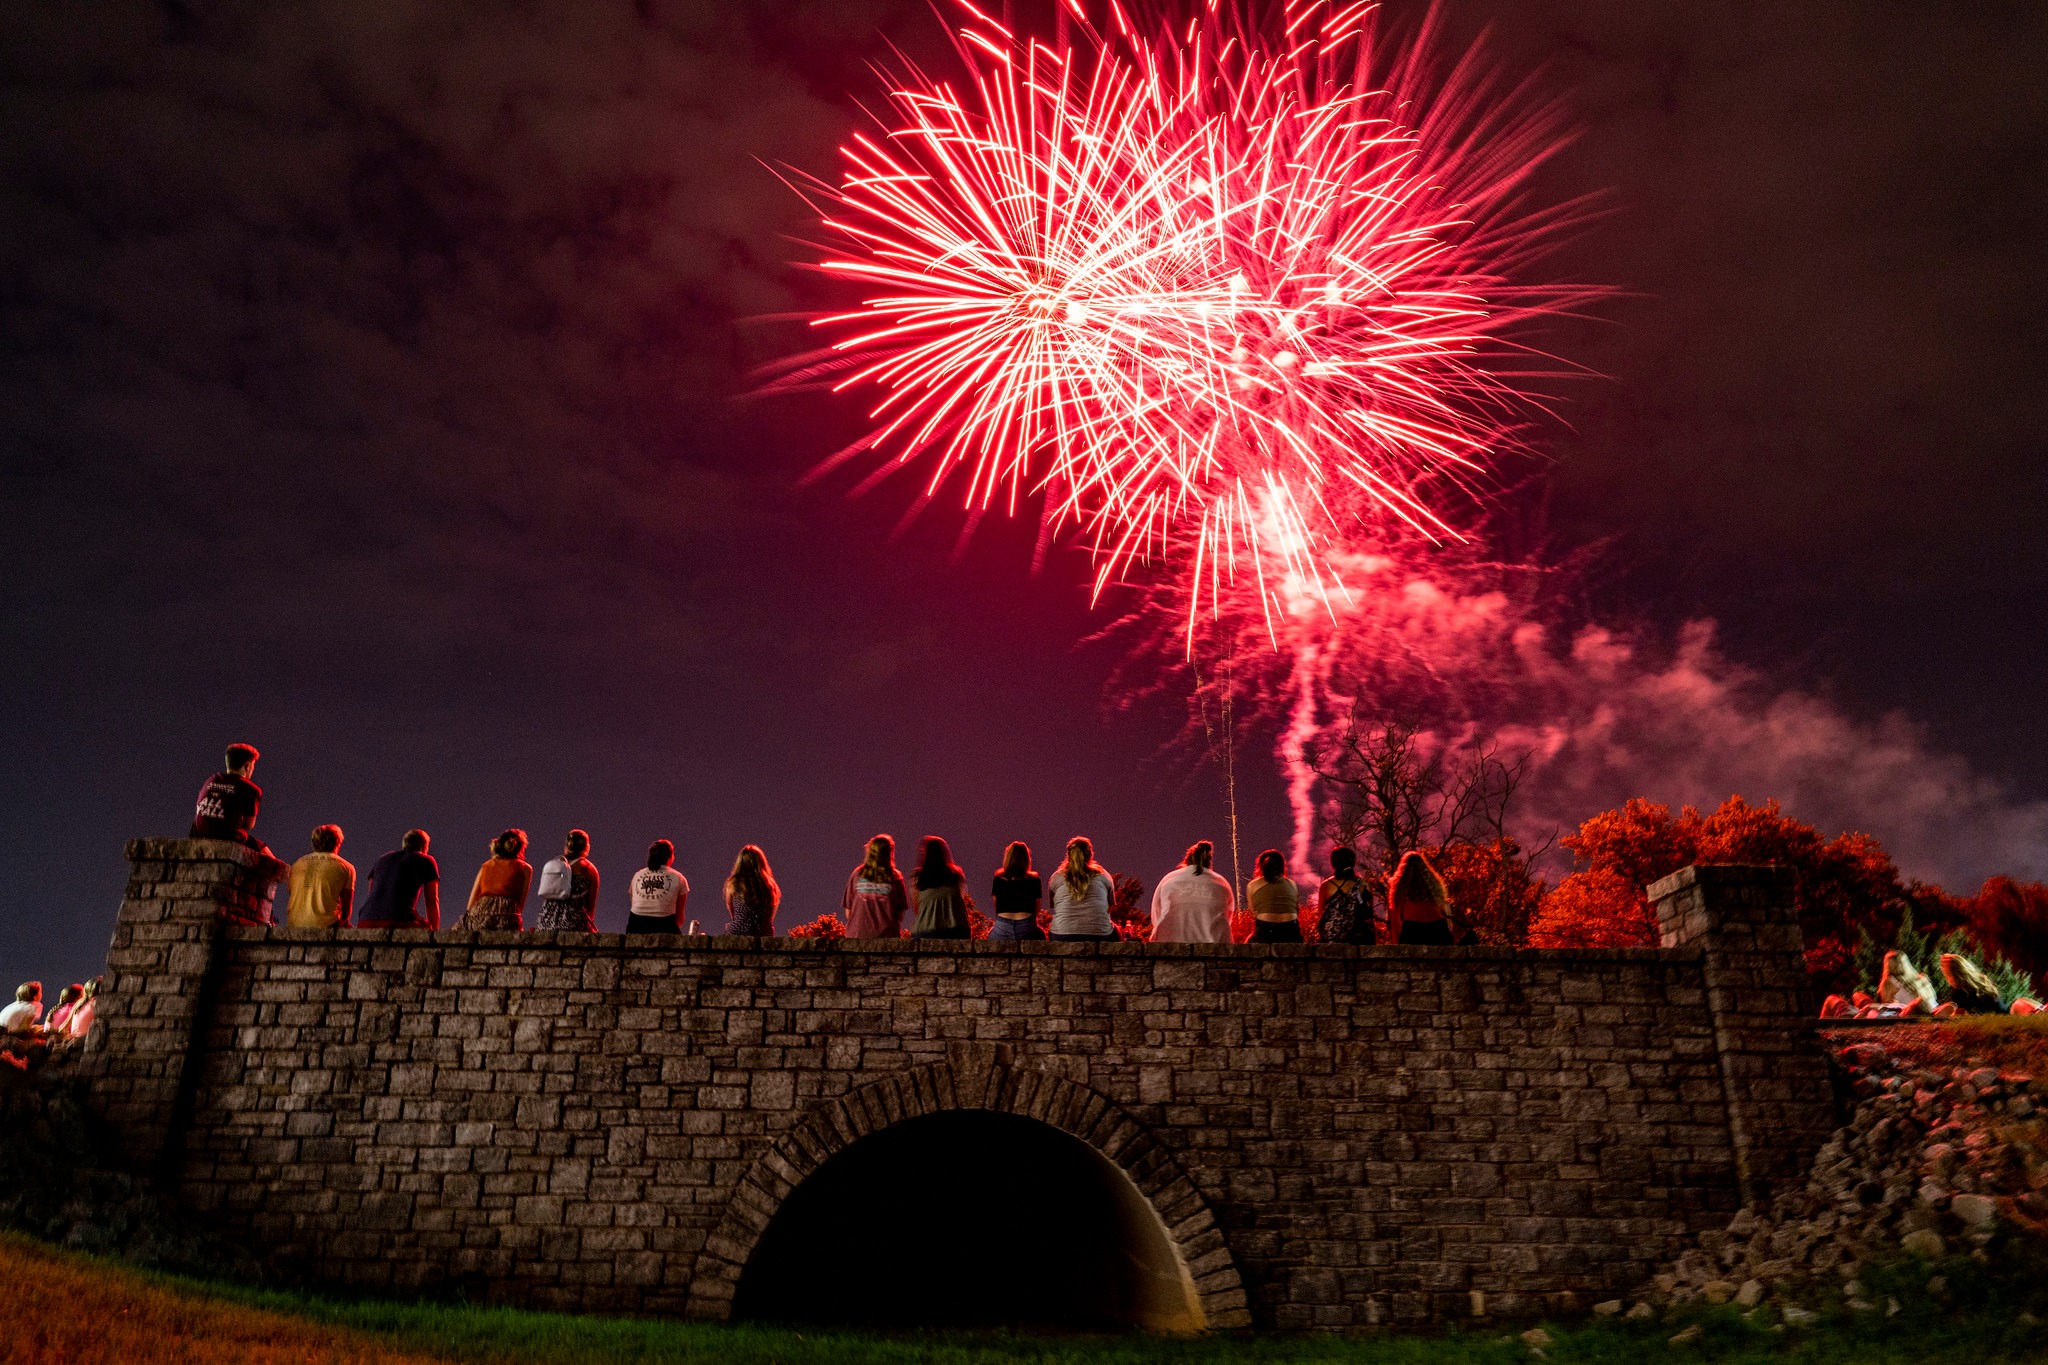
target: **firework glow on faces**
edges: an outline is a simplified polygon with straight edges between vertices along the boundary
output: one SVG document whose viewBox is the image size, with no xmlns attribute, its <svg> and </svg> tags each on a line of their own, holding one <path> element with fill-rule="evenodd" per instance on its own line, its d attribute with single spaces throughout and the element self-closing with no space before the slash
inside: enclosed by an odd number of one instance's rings
<svg viewBox="0 0 2048 1365">
<path fill-rule="evenodd" d="M 1371 4 L 1300 0 L 1232 6 L 1208 0 L 1180 13 L 1062 0 L 1061 37 L 1047 44 L 961 1 L 961 79 L 900 78 L 875 129 L 850 139 L 838 183 L 811 182 L 834 244 L 819 268 L 862 289 L 859 307 L 813 321 L 832 337 L 828 348 L 791 364 L 792 374 L 875 395 L 871 431 L 829 463 L 876 455 L 875 478 L 907 462 L 926 465 L 926 497 L 957 480 L 966 512 L 1017 511 L 1035 499 L 1050 528 L 1077 526 L 1096 557 L 1096 592 L 1138 568 L 1179 599 L 1185 652 L 1193 654 L 1203 619 L 1252 611 L 1272 647 L 1285 649 L 1290 607 L 1305 596 L 1332 613 L 1374 585 L 1346 572 L 1364 545 L 1381 557 L 1463 542 L 1498 482 L 1498 460 L 1530 413 L 1516 328 L 1574 300 L 1569 290 L 1514 281 L 1574 211 L 1524 206 L 1528 174 L 1565 140 L 1559 109 L 1504 85 L 1474 56 L 1434 73 L 1430 26 L 1403 45 L 1383 40 Z"/>
</svg>

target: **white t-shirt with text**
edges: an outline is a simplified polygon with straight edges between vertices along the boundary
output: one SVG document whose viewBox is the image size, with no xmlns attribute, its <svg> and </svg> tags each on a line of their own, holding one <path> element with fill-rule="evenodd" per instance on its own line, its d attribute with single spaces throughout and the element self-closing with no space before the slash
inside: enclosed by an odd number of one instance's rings
<svg viewBox="0 0 2048 1365">
<path fill-rule="evenodd" d="M 644 869 L 634 874 L 631 884 L 630 903 L 631 915 L 643 917 L 680 920 L 689 892 L 687 880 L 671 866 L 658 869 Z"/>
</svg>

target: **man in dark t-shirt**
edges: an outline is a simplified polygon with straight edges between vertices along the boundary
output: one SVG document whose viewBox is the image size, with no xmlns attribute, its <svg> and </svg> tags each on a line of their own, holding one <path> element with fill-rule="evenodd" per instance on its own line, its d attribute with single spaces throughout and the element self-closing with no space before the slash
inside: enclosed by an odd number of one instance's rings
<svg viewBox="0 0 2048 1365">
<path fill-rule="evenodd" d="M 230 840 L 264 852 L 267 846 L 253 836 L 263 792 L 251 779 L 259 753 L 253 746 L 237 743 L 226 750 L 224 770 L 209 778 L 200 790 L 190 833 L 190 838 Z"/>
<path fill-rule="evenodd" d="M 426 832 L 415 829 L 406 833 L 399 848 L 379 857 L 369 875 L 369 889 L 358 909 L 355 922 L 357 928 L 440 928 L 437 863 L 427 852 L 430 841 Z"/>
</svg>

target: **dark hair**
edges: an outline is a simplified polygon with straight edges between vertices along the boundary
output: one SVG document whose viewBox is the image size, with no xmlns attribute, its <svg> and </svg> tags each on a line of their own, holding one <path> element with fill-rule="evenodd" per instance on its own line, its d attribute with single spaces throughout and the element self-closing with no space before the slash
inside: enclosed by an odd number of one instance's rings
<svg viewBox="0 0 2048 1365">
<path fill-rule="evenodd" d="M 225 758 L 226 767 L 231 771 L 243 768 L 260 757 L 260 753 L 254 746 L 244 743 L 235 743 L 227 748 Z"/>
<path fill-rule="evenodd" d="M 1284 857 L 1279 850 L 1269 848 L 1258 855 L 1256 866 L 1259 876 L 1268 881 L 1276 881 L 1282 878 L 1285 872 L 1285 862 Z"/>
<path fill-rule="evenodd" d="M 922 843 L 920 864 L 916 874 L 916 885 L 919 890 L 959 885 L 965 881 L 964 872 L 952 860 L 947 842 L 941 836 L 925 836 Z"/>
<path fill-rule="evenodd" d="M 650 845 L 647 856 L 647 869 L 657 870 L 670 864 L 674 857 L 674 845 L 666 839 L 660 839 Z"/>
<path fill-rule="evenodd" d="M 1183 865 L 1195 867 L 1199 871 L 1209 871 L 1213 859 L 1214 849 L 1212 841 L 1201 840 L 1189 847 L 1183 859 Z"/>
<path fill-rule="evenodd" d="M 572 856 L 583 857 L 590 849 L 590 839 L 586 831 L 579 829 L 571 829 L 565 837 L 565 852 L 572 848 L 576 849 Z"/>
<path fill-rule="evenodd" d="M 314 828 L 311 834 L 311 846 L 314 851 L 324 853 L 335 853 L 343 843 L 344 833 L 338 825 L 324 824 Z"/>
<path fill-rule="evenodd" d="M 510 828 L 503 831 L 492 841 L 491 850 L 494 856 L 509 859 L 517 859 L 523 854 L 528 844 L 528 835 L 523 829 Z"/>
<path fill-rule="evenodd" d="M 84 986 L 80 983 L 73 983 L 61 988 L 56 1002 L 60 1005 L 73 1002 L 83 998 L 84 994 Z"/>
<path fill-rule="evenodd" d="M 401 846 L 405 851 L 414 852 L 425 852 L 430 844 L 430 837 L 424 830 L 411 829 L 402 837 Z"/>
<path fill-rule="evenodd" d="M 1001 865 L 997 875 L 1014 876 L 1030 874 L 1032 870 L 1032 855 L 1028 844 L 1022 841 L 1013 841 L 1005 849 Z"/>
<path fill-rule="evenodd" d="M 1331 849 L 1330 860 L 1333 871 L 1339 876 L 1351 876 L 1356 869 L 1356 854 L 1350 847 L 1341 845 Z"/>
</svg>

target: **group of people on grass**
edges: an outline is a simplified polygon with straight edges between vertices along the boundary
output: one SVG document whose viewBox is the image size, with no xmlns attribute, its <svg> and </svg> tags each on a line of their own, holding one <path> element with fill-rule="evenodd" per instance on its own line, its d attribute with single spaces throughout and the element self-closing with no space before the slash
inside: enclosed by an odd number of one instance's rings
<svg viewBox="0 0 2048 1365">
<path fill-rule="evenodd" d="M 1449 945 L 1462 937 L 1444 883 L 1421 850 L 1404 853 L 1386 884 L 1384 929 L 1375 918 L 1373 889 L 1359 872 L 1354 850 L 1339 847 L 1310 901 L 1275 848 L 1263 851 L 1244 893 L 1252 943 L 1302 943 L 1305 918 L 1323 942 L 1370 945 L 1383 937 L 1403 943 Z M 285 923 L 292 928 L 441 928 L 440 872 L 426 831 L 413 829 L 373 864 L 359 900 L 356 868 L 340 856 L 345 834 L 336 824 L 313 829 L 310 852 L 291 865 Z M 569 830 L 559 856 L 546 861 L 535 879 L 525 831 L 507 828 L 494 839 L 453 927 L 475 930 L 595 931 L 600 879 L 586 831 Z M 883 833 L 871 838 L 841 897 L 841 930 L 851 938 L 973 938 L 976 915 L 966 876 L 941 836 L 924 838 L 915 871 L 907 877 L 896 867 L 894 839 Z M 1109 941 L 1125 937 L 1114 917 L 1115 879 L 1097 861 L 1089 838 L 1070 839 L 1058 870 L 1042 876 L 1022 840 L 1008 844 L 991 884 L 987 936 L 995 940 Z M 1230 882 L 1214 871 L 1211 841 L 1191 845 L 1179 866 L 1160 880 L 1152 899 L 1149 941 L 1230 943 L 1237 898 Z M 238 743 L 200 792 L 191 832 L 194 838 L 229 839 L 262 849 L 253 832 L 263 795 L 252 779 L 258 751 Z M 689 882 L 674 866 L 674 846 L 658 839 L 630 880 L 628 933 L 675 934 L 699 930 L 687 916 Z M 764 851 L 750 843 L 741 849 L 722 887 L 724 934 L 774 936 L 782 896 Z M 539 904 L 529 925 L 526 905 L 536 896 Z"/>
<path fill-rule="evenodd" d="M 56 1003 L 45 1020 L 42 982 L 29 981 L 18 985 L 13 1002 L 0 1009 L 0 1062 L 21 1071 L 53 1049 L 74 1045 L 88 1035 L 94 1022 L 101 979 L 97 977 L 85 983 L 73 983 L 60 989 Z"/>
</svg>

